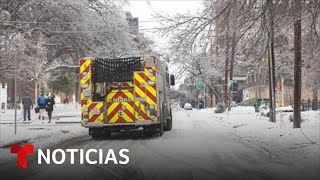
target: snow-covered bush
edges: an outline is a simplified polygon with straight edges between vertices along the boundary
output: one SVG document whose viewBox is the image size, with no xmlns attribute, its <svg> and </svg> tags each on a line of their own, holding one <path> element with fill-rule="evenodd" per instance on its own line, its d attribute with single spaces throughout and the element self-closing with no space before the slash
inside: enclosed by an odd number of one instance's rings
<svg viewBox="0 0 320 180">
<path fill-rule="evenodd" d="M 226 107 L 224 103 L 218 103 L 214 112 L 217 113 L 223 113 L 226 109 Z"/>
</svg>

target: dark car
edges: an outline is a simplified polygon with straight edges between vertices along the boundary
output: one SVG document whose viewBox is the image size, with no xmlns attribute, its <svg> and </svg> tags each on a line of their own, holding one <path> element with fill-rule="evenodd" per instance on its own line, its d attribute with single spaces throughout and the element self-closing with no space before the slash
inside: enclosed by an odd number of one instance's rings
<svg viewBox="0 0 320 180">
<path fill-rule="evenodd" d="M 256 99 L 256 100 L 254 104 L 255 112 L 260 112 L 260 109 L 262 103 L 262 107 L 265 109 L 267 108 L 269 103 L 269 99 L 265 98 L 261 99 L 263 98 L 260 98 Z"/>
</svg>

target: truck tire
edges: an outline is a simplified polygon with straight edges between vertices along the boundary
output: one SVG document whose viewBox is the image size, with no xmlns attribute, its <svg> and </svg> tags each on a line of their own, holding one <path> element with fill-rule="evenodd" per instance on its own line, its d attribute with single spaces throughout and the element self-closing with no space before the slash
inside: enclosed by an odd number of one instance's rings
<svg viewBox="0 0 320 180">
<path fill-rule="evenodd" d="M 111 135 L 111 130 L 107 129 L 99 128 L 94 128 L 93 130 L 92 128 L 91 134 L 93 139 L 106 138 L 110 137 Z"/>
<path fill-rule="evenodd" d="M 104 137 L 110 138 L 111 136 L 112 131 L 109 129 L 104 129 Z"/>
<path fill-rule="evenodd" d="M 144 135 L 148 137 L 152 137 L 154 133 L 152 133 L 154 132 L 149 130 L 151 129 L 145 128 L 143 130 Z"/>
<path fill-rule="evenodd" d="M 92 129 L 91 135 L 93 139 L 96 139 L 101 138 L 101 133 L 99 133 L 100 131 L 94 129 L 93 131 Z"/>
<path fill-rule="evenodd" d="M 164 131 L 170 131 L 172 128 L 172 118 L 168 118 L 167 120 L 166 118 L 166 126 L 164 127 Z"/>
<path fill-rule="evenodd" d="M 164 128 L 165 131 L 170 131 L 172 128 L 172 112 L 170 108 L 170 117 L 166 119 L 166 126 Z"/>
</svg>

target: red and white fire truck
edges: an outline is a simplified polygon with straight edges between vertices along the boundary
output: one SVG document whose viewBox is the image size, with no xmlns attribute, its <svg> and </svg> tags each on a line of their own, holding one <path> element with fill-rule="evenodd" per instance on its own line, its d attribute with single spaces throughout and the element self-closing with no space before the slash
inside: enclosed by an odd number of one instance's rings
<svg viewBox="0 0 320 180">
<path fill-rule="evenodd" d="M 169 76 L 167 63 L 153 56 L 148 57 L 135 57 L 111 59 L 105 58 L 90 58 L 88 57 L 80 59 L 80 83 L 81 105 L 81 123 L 83 127 L 89 128 L 89 133 L 94 138 L 106 136 L 110 136 L 112 132 L 117 132 L 124 130 L 139 128 L 143 128 L 144 133 L 148 136 L 158 133 L 162 136 L 164 130 L 171 130 L 172 126 L 172 115 L 169 97 L 170 85 L 174 85 L 174 75 Z"/>
</svg>

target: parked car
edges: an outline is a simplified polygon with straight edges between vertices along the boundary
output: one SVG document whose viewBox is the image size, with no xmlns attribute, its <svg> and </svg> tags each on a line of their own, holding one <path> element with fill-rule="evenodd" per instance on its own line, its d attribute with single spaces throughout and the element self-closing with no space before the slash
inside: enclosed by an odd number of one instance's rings
<svg viewBox="0 0 320 180">
<path fill-rule="evenodd" d="M 189 103 L 185 103 L 183 108 L 186 110 L 192 110 L 192 105 Z"/>
<path fill-rule="evenodd" d="M 267 109 L 269 101 L 270 100 L 266 98 L 262 99 L 259 98 L 258 100 L 257 98 L 254 104 L 255 112 L 260 112 L 260 107 L 263 107 L 265 109 Z M 262 106 L 261 105 L 261 103 L 263 103 Z"/>
<path fill-rule="evenodd" d="M 231 107 L 237 107 L 237 103 L 234 101 L 233 100 L 230 104 Z"/>
<path fill-rule="evenodd" d="M 203 103 L 199 103 L 199 109 L 203 109 L 204 108 L 204 104 Z"/>
<path fill-rule="evenodd" d="M 181 109 L 181 108 L 178 102 L 173 102 L 175 103 L 171 104 L 171 108 L 174 109 Z"/>
</svg>

